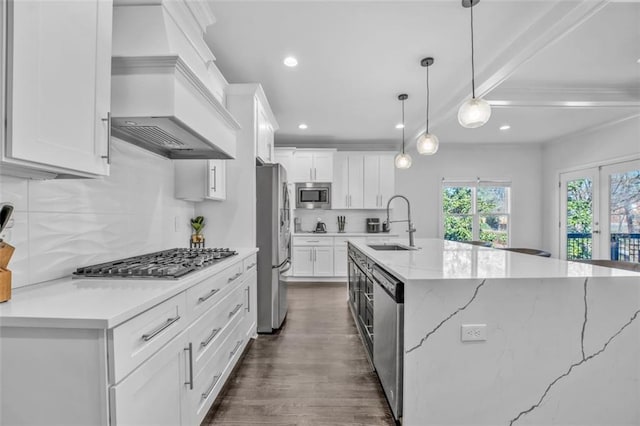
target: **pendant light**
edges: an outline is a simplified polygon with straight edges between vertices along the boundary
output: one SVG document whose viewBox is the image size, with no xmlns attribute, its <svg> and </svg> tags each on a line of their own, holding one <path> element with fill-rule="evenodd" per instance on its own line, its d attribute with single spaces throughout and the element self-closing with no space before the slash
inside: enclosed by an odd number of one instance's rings
<svg viewBox="0 0 640 426">
<path fill-rule="evenodd" d="M 439 141 L 436 135 L 429 133 L 429 104 L 430 106 L 429 97 L 430 93 L 429 86 L 429 68 L 434 62 L 434 58 L 428 57 L 421 60 L 421 66 L 426 67 L 426 128 L 425 133 L 420 136 L 417 142 L 417 150 L 419 154 L 426 155 L 432 155 L 436 153 L 439 147 Z"/>
<path fill-rule="evenodd" d="M 471 21 L 471 44 L 472 94 L 472 98 L 463 103 L 460 107 L 458 113 L 458 120 L 461 125 L 466 128 L 476 128 L 485 124 L 489 119 L 491 115 L 491 107 L 484 99 L 475 97 L 475 80 L 474 57 L 474 45 L 473 22 L 473 6 L 479 3 L 480 0 L 462 0 L 462 6 L 470 9 Z"/>
<path fill-rule="evenodd" d="M 402 151 L 395 156 L 395 167 L 399 169 L 407 169 L 411 167 L 412 161 L 411 157 L 405 153 L 405 118 L 404 103 L 408 96 L 407 94 L 401 94 L 397 97 L 402 103 Z"/>
</svg>

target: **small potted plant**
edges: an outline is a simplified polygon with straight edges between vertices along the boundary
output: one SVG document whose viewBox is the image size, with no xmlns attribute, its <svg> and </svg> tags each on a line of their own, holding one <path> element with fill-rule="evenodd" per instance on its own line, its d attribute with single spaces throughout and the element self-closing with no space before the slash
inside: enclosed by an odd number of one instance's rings
<svg viewBox="0 0 640 426">
<path fill-rule="evenodd" d="M 194 232 L 191 236 L 192 243 L 200 243 L 204 242 L 204 237 L 201 233 L 206 224 L 205 220 L 203 216 L 197 216 L 197 217 L 190 219 L 191 226 Z"/>
</svg>

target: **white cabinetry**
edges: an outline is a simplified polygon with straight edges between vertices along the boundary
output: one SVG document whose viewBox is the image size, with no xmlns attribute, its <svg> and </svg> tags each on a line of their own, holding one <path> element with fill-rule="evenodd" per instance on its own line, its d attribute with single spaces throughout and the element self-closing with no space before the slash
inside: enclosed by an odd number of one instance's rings
<svg viewBox="0 0 640 426">
<path fill-rule="evenodd" d="M 360 154 L 342 153 L 339 152 L 335 154 L 334 169 L 335 173 L 332 188 L 332 209 L 362 209 L 364 206 L 364 156 Z"/>
<path fill-rule="evenodd" d="M 333 276 L 333 264 L 334 260 L 333 247 L 333 237 L 319 237 L 315 238 L 297 237 L 293 237 L 293 256 L 292 263 L 294 276 L 323 277 L 328 277 Z"/>
<path fill-rule="evenodd" d="M 274 126 L 271 119 L 267 113 L 263 102 L 256 96 L 256 144 L 256 149 L 257 157 L 261 159 L 264 163 L 272 163 L 275 161 L 274 154 L 274 135 L 275 133 Z"/>
<path fill-rule="evenodd" d="M 213 200 L 226 200 L 226 160 L 174 160 L 175 170 L 175 198 L 191 201 L 202 201 L 206 199 Z"/>
<path fill-rule="evenodd" d="M 2 50 L 2 81 L 7 83 L 2 93 L 3 118 L 7 123 L 2 135 L 3 148 L 1 160 L 3 173 L 27 177 L 53 178 L 57 175 L 84 177 L 109 175 L 109 161 L 112 6 L 111 0 L 93 0 L 71 2 L 55 1 L 22 1 L 2 2 L 0 16 L 3 28 L 8 28 L 10 32 L 0 34 Z"/>
<path fill-rule="evenodd" d="M 333 160 L 334 150 L 322 150 L 318 151 L 306 150 L 296 150 L 293 155 L 293 163 L 290 181 L 293 182 L 333 182 Z"/>
<path fill-rule="evenodd" d="M 383 154 L 385 155 L 366 155 L 364 158 L 364 209 L 371 209 L 386 208 L 387 202 L 395 192 L 395 172 L 394 168 L 393 155 Z"/>
<path fill-rule="evenodd" d="M 274 151 L 274 159 L 276 163 L 279 163 L 286 169 L 287 173 L 288 181 L 292 183 L 293 159 L 293 155 L 295 151 L 295 148 L 276 148 Z"/>
</svg>

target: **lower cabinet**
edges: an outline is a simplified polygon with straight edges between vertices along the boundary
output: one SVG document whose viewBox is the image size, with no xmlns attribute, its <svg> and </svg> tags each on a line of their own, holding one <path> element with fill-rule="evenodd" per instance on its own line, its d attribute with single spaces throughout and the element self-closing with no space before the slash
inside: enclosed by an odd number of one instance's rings
<svg viewBox="0 0 640 426">
<path fill-rule="evenodd" d="M 321 246 L 317 247 L 311 246 L 293 247 L 293 276 L 321 277 L 329 277 L 334 275 L 334 251 L 333 246 Z"/>
<path fill-rule="evenodd" d="M 334 247 L 334 275 L 340 277 L 346 277 L 348 272 L 347 261 L 347 255 L 348 251 L 346 245 L 342 245 Z"/>
</svg>

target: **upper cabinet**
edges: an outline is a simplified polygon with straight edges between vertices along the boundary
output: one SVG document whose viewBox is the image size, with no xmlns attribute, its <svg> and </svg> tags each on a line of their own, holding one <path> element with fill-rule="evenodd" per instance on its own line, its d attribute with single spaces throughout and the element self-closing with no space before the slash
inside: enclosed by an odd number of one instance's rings
<svg viewBox="0 0 640 426">
<path fill-rule="evenodd" d="M 274 139 L 275 133 L 274 126 L 274 122 L 267 112 L 264 104 L 258 97 L 256 100 L 256 127 L 256 156 L 264 163 L 275 163 L 274 148 Z"/>
<path fill-rule="evenodd" d="M 104 176 L 109 174 L 110 102 L 112 20 L 112 1 L 88 0 L 74 2 L 54 1 L 2 1 L 0 15 L 2 26 L 8 30 L 0 34 L 2 50 L 2 81 L 7 83 L 2 89 L 2 115 L 6 122 L 6 128 L 1 135 L 2 149 L 0 160 L 2 173 L 24 177 L 53 178 L 59 175 L 78 177 Z"/>
<path fill-rule="evenodd" d="M 337 152 L 334 158 L 334 179 L 332 187 L 332 209 L 362 209 L 364 206 L 364 155 L 360 154 L 343 152 Z"/>
<path fill-rule="evenodd" d="M 195 202 L 207 200 L 216 200 L 221 201 L 226 199 L 226 160 L 175 160 L 175 198 Z"/>
<path fill-rule="evenodd" d="M 368 209 L 385 208 L 389 199 L 394 195 L 395 189 L 395 180 L 394 157 L 392 154 L 383 154 L 379 155 L 366 155 L 364 158 L 364 208 Z"/>
<path fill-rule="evenodd" d="M 290 182 L 333 182 L 333 160 L 334 150 L 303 150 L 296 150 L 293 155 L 293 161 Z"/>
</svg>

